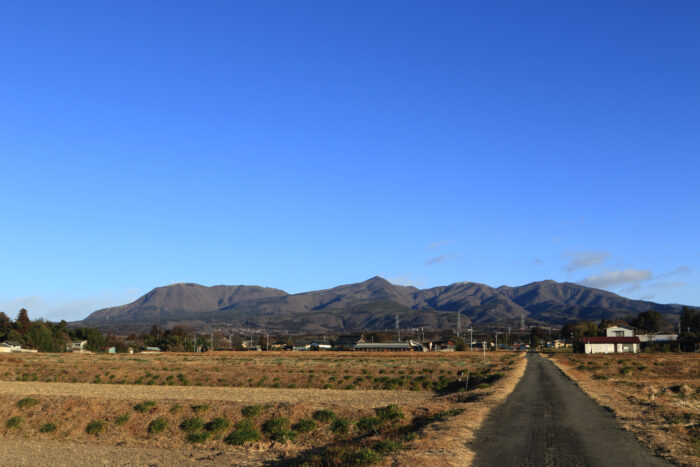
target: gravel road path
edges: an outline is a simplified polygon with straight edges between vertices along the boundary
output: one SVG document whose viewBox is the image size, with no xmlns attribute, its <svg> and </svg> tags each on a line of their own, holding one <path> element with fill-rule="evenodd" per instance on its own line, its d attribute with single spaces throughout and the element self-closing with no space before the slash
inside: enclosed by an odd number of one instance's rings
<svg viewBox="0 0 700 467">
<path fill-rule="evenodd" d="M 493 411 L 477 434 L 471 447 L 476 453 L 474 466 L 662 466 L 670 464 L 647 451 L 632 435 L 622 429 L 612 415 L 586 396 L 580 389 L 549 361 L 535 353 L 529 353 L 525 374 L 505 403 Z"/>
<path fill-rule="evenodd" d="M 15 382 L 0 381 L 0 394 L 18 395 L 24 397 L 30 395 L 59 396 L 73 396 L 87 398 L 101 398 L 135 400 L 149 399 L 154 400 L 214 400 L 247 403 L 317 403 L 321 405 L 337 405 L 372 408 L 399 402 L 404 405 L 423 404 L 434 398 L 433 392 L 426 391 L 339 390 L 325 389 L 287 389 L 167 386 L 123 385 L 78 383 Z"/>
</svg>

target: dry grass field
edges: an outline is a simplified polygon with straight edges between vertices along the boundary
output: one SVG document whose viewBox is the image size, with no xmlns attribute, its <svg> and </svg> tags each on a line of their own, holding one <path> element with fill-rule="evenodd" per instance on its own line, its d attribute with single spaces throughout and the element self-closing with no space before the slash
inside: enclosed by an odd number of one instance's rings
<svg viewBox="0 0 700 467">
<path fill-rule="evenodd" d="M 464 369 L 465 357 L 456 357 L 448 353 L 393 353 L 389 356 L 379 353 L 328 352 L 217 352 L 213 354 L 192 354 L 184 353 L 96 355 L 92 354 L 20 354 L 0 355 L 0 381 L 26 381 L 141 385 L 158 386 L 201 386 L 336 389 L 381 389 L 392 390 L 400 388 L 413 391 L 440 390 L 455 377 L 456 372 Z"/>
<path fill-rule="evenodd" d="M 40 442 L 50 450 L 53 443 L 79 443 L 102 448 L 129 447 L 134 453 L 133 465 L 139 465 L 138 456 L 147 450 L 160 449 L 181 455 L 184 450 L 208 451 L 218 462 L 257 465 L 343 465 L 390 464 L 408 452 L 413 459 L 426 449 L 441 451 L 447 466 L 456 449 L 463 449 L 464 442 L 439 435 L 441 425 L 458 423 L 474 430 L 496 399 L 511 391 L 525 366 L 521 353 L 489 353 L 485 360 L 476 352 L 444 354 L 272 353 L 229 353 L 209 355 L 173 354 L 139 355 L 20 354 L 0 355 L 0 433 L 8 447 Z M 469 374 L 469 391 L 463 388 Z M 466 372 L 458 382 L 459 371 Z"/>
<path fill-rule="evenodd" d="M 556 353 L 549 357 L 590 396 L 614 413 L 624 427 L 633 433 L 654 451 L 681 465 L 700 465 L 700 355 L 684 353 L 593 355 Z"/>
</svg>

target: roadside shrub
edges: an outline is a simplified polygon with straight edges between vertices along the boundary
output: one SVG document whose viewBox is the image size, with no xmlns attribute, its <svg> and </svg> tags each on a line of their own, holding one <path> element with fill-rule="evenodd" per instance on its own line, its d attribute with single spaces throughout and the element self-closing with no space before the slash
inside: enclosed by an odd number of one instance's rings
<svg viewBox="0 0 700 467">
<path fill-rule="evenodd" d="M 337 436 L 340 436 L 348 434 L 350 427 L 350 421 L 345 418 L 336 418 L 331 424 L 329 428 L 330 431 Z"/>
<path fill-rule="evenodd" d="M 285 442 L 288 440 L 292 440 L 295 438 L 296 434 L 289 429 L 289 419 L 284 417 L 273 417 L 265 422 L 263 425 L 263 432 L 265 432 L 272 441 Z"/>
<path fill-rule="evenodd" d="M 105 425 L 104 421 L 100 420 L 91 420 L 87 425 L 85 429 L 86 433 L 92 435 L 96 435 L 103 432 L 105 429 Z"/>
<path fill-rule="evenodd" d="M 50 433 L 55 431 L 56 429 L 56 425 L 52 423 L 46 423 L 42 425 L 41 425 L 39 429 L 40 433 Z"/>
<path fill-rule="evenodd" d="M 241 420 L 236 424 L 235 428 L 224 440 L 225 444 L 236 445 L 242 445 L 247 442 L 257 441 L 261 435 L 255 428 L 250 420 Z"/>
<path fill-rule="evenodd" d="M 206 403 L 203 404 L 196 404 L 191 406 L 191 409 L 196 413 L 204 412 L 210 409 L 210 405 Z"/>
<path fill-rule="evenodd" d="M 257 405 L 251 405 L 243 407 L 241 410 L 242 415 L 247 418 L 253 418 L 260 415 L 263 411 L 263 407 L 260 405 L 255 404 Z"/>
<path fill-rule="evenodd" d="M 378 418 L 374 417 L 370 417 L 366 416 L 361 418 L 356 422 L 356 426 L 359 432 L 363 434 L 377 433 L 382 424 Z"/>
<path fill-rule="evenodd" d="M 38 404 L 39 400 L 36 399 L 31 397 L 26 397 L 17 401 L 16 406 L 21 409 L 27 408 Z"/>
<path fill-rule="evenodd" d="M 373 449 L 378 452 L 384 454 L 389 454 L 400 450 L 403 448 L 402 444 L 394 440 L 386 439 L 388 440 L 383 440 L 377 443 L 373 447 Z"/>
<path fill-rule="evenodd" d="M 301 419 L 295 423 L 292 427 L 293 430 L 299 433 L 307 433 L 313 431 L 316 427 L 316 421 L 309 419 Z"/>
<path fill-rule="evenodd" d="M 146 400 L 134 406 L 134 410 L 135 410 L 140 413 L 144 413 L 153 411 L 157 405 L 155 401 L 150 400 Z"/>
<path fill-rule="evenodd" d="M 13 416 L 7 420 L 5 424 L 6 428 L 10 429 L 14 429 L 19 428 L 23 420 L 22 417 L 18 416 Z"/>
<path fill-rule="evenodd" d="M 183 431 L 191 433 L 203 430 L 204 425 L 203 421 L 197 417 L 189 418 L 181 422 L 180 427 Z"/>
<path fill-rule="evenodd" d="M 404 414 L 396 404 L 392 404 L 385 407 L 377 408 L 376 407 L 375 412 L 380 421 L 392 423 L 401 420 L 405 418 Z"/>
<path fill-rule="evenodd" d="M 168 424 L 168 420 L 162 417 L 158 417 L 150 422 L 147 429 L 149 433 L 158 433 L 164 431 Z"/>
<path fill-rule="evenodd" d="M 348 456 L 347 461 L 347 465 L 369 465 L 381 462 L 384 456 L 369 448 L 361 448 L 354 451 Z"/>
<path fill-rule="evenodd" d="M 211 433 L 206 431 L 201 431 L 203 432 L 189 433 L 186 437 L 187 442 L 194 443 L 198 443 L 206 441 L 209 437 L 210 437 Z"/>
<path fill-rule="evenodd" d="M 439 412 L 430 418 L 434 421 L 440 421 L 445 420 L 448 418 L 453 417 L 462 413 L 466 410 L 462 408 L 455 408 L 444 411 Z"/>
<path fill-rule="evenodd" d="M 332 410 L 322 409 L 323 410 L 318 410 L 313 413 L 312 418 L 317 421 L 325 423 L 330 422 L 336 419 L 337 415 Z"/>
<path fill-rule="evenodd" d="M 223 417 L 219 417 L 214 419 L 207 423 L 204 427 L 206 431 L 212 434 L 217 434 L 224 431 L 230 427 L 230 421 Z"/>
<path fill-rule="evenodd" d="M 123 414 L 118 416 L 115 420 L 115 425 L 120 426 L 121 426 L 127 423 L 130 417 L 130 414 L 126 413 Z"/>
</svg>

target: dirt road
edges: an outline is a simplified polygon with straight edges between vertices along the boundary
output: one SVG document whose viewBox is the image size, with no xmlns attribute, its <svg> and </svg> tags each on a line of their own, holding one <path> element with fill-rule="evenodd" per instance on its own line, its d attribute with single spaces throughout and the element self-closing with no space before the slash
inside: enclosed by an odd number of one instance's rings
<svg viewBox="0 0 700 467">
<path fill-rule="evenodd" d="M 661 466 L 670 464 L 647 451 L 632 435 L 621 428 L 612 415 L 587 397 L 580 389 L 549 361 L 535 353 L 529 353 L 525 374 L 505 403 L 493 411 L 477 434 L 471 446 L 476 453 L 474 466 L 559 466 Z"/>
</svg>

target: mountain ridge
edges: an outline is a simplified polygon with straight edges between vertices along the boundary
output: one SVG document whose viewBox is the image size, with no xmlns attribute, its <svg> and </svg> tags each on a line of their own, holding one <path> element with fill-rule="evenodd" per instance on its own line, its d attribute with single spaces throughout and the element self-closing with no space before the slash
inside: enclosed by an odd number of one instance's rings
<svg viewBox="0 0 700 467">
<path fill-rule="evenodd" d="M 665 304 L 629 299 L 607 291 L 586 287 L 575 283 L 546 280 L 513 287 L 504 285 L 495 288 L 482 283 L 466 281 L 424 289 L 394 284 L 378 276 L 362 282 L 342 285 L 322 290 L 290 294 L 280 289 L 257 286 L 237 285 L 233 286 L 219 285 L 208 287 L 193 283 L 178 283 L 156 288 L 129 304 L 97 310 L 84 319 L 73 324 L 115 329 L 138 326 L 145 327 L 153 324 L 166 327 L 182 324 L 194 327 L 219 326 L 235 326 L 279 330 L 340 331 L 393 328 L 395 315 L 399 314 L 404 327 L 448 328 L 455 326 L 457 313 L 461 315 L 462 326 L 520 322 L 521 316 L 531 323 L 559 325 L 577 319 L 613 319 L 629 317 L 654 308 L 673 322 L 680 315 L 681 304 Z"/>
</svg>

